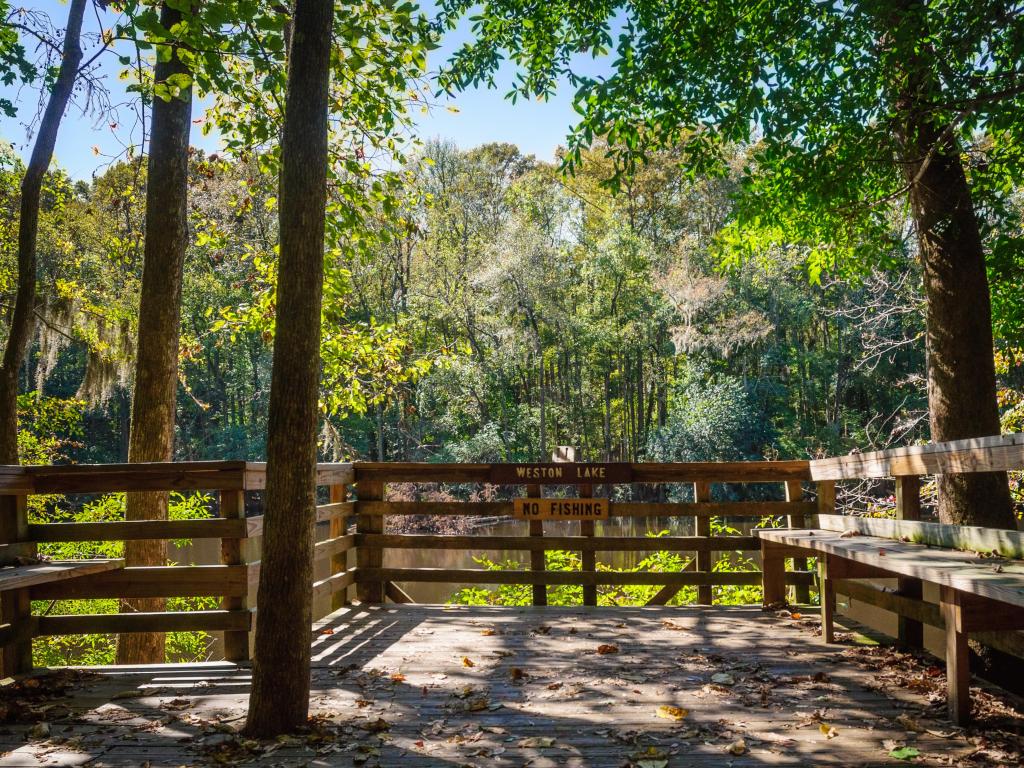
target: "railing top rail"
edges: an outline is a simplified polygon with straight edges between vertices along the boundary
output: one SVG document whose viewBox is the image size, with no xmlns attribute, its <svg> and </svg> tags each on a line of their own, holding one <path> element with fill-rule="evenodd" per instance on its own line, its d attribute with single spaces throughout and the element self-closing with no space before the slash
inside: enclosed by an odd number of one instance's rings
<svg viewBox="0 0 1024 768">
<path fill-rule="evenodd" d="M 419 483 L 438 482 L 488 483 L 499 485 L 513 485 L 535 483 L 550 485 L 565 484 L 735 482 L 783 482 L 789 480 L 811 480 L 809 462 L 804 460 L 782 461 L 655 463 L 592 463 L 586 462 L 564 463 L 557 462 L 474 464 L 365 462 L 354 462 L 354 481 L 364 480 Z"/>
<path fill-rule="evenodd" d="M 1024 469 L 1024 434 L 1018 433 L 913 446 L 811 461 L 810 470 L 812 480 L 836 480 L 880 478 L 893 476 L 1016 470 Z"/>
<path fill-rule="evenodd" d="M 266 463 L 235 460 L 221 461 L 153 462 L 105 464 L 0 466 L 0 495 L 13 495 L 31 493 L 102 493 L 122 491 L 227 490 L 258 490 L 266 487 Z M 347 463 L 323 463 L 318 465 L 317 482 L 322 485 L 351 483 L 353 478 L 352 465 Z"/>
</svg>

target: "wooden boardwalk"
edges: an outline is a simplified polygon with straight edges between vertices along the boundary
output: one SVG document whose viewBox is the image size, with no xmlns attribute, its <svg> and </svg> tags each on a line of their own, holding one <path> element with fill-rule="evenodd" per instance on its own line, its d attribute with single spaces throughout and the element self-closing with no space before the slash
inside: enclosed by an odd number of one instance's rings
<svg viewBox="0 0 1024 768">
<path fill-rule="evenodd" d="M 945 719 L 941 672 L 889 650 L 862 646 L 823 646 L 812 621 L 745 608 L 475 608 L 408 605 L 345 609 L 315 627 L 311 707 L 316 722 L 309 735 L 268 745 L 248 742 L 235 733 L 243 722 L 249 684 L 248 668 L 225 663 L 110 669 L 74 680 L 64 696 L 55 696 L 52 682 L 23 690 L 29 702 L 0 701 L 9 720 L 17 706 L 41 722 L 0 723 L 0 766 L 130 766 L 228 765 L 295 766 L 517 766 L 678 768 L 684 766 L 1018 765 L 1022 761 L 1012 734 L 1024 721 L 984 693 L 978 728 L 987 735 L 984 749 Z M 920 753 L 912 763 L 889 756 L 904 745 Z"/>
</svg>

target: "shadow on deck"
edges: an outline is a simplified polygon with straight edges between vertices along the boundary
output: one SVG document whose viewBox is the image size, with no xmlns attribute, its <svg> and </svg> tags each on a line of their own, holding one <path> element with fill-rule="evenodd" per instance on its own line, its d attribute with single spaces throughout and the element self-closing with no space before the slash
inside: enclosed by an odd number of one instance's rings
<svg viewBox="0 0 1024 768">
<path fill-rule="evenodd" d="M 106 669 L 84 679 L 63 697 L 34 701 L 50 732 L 27 723 L 0 728 L 1 765 L 177 766 L 212 763 L 287 766 L 646 766 L 794 766 L 907 765 L 889 753 L 905 745 L 920 753 L 914 764 L 1020 765 L 1015 734 L 1023 722 L 991 696 L 985 696 L 978 728 L 988 739 L 983 747 L 945 719 L 941 672 L 891 650 L 858 646 L 823 646 L 812 622 L 768 614 L 752 608 L 518 608 L 415 606 L 347 608 L 318 623 L 314 630 L 311 711 L 318 723 L 308 738 L 294 738 L 267 747 L 246 742 L 233 732 L 244 722 L 250 670 L 227 663 Z"/>
</svg>

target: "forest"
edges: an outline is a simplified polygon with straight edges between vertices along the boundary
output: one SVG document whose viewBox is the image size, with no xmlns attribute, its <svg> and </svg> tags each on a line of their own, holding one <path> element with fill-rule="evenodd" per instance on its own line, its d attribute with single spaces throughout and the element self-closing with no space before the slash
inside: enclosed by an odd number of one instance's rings
<svg viewBox="0 0 1024 768">
<path fill-rule="evenodd" d="M 27 7 L 0 0 L 0 325 L 0 463 L 7 466 L 225 460 L 267 461 L 260 492 L 259 610 L 249 734 L 273 737 L 305 722 L 308 707 L 314 540 L 318 511 L 317 462 L 503 463 L 547 461 L 557 447 L 572 447 L 579 461 L 627 463 L 805 459 L 1024 431 L 1024 8 L 1015 3 L 912 0 L 897 3 L 551 2 L 440 0 L 436 3 L 225 0 L 78 0 Z M 419 116 L 480 89 L 502 90 L 507 101 L 545 101 L 568 91 L 575 120 L 552 158 L 539 157 L 508 141 L 459 141 L 420 130 Z M 79 521 L 155 522 L 216 516 L 212 496 L 130 490 L 89 499 L 37 494 L 22 508 L 10 496 L 0 506 L 4 546 L 26 545 L 31 524 Z M 1014 529 L 1024 509 L 1022 478 L 999 472 L 939 472 L 924 500 L 941 523 Z M 205 653 L 205 636 L 141 630 L 80 641 L 36 643 L 40 659 L 144 663 Z M 33 548 L 27 557 L 123 558 L 127 568 L 160 568 L 175 556 L 164 540 L 135 537 L 115 544 Z M 148 614 L 209 608 L 217 599 L 156 593 L 106 598 L 92 613 Z M 97 135 L 92 173 L 75 172 L 57 150 L 60 136 Z M 876 481 L 856 490 L 880 516 L 894 513 L 894 485 Z M 397 501 L 406 489 L 357 480 L 359 502 Z M 636 568 L 680 572 L 698 562 L 657 552 Z M 597 570 L 554 550 L 548 570 Z M 452 600 L 500 603 L 501 594 L 461 590 Z M 727 554 L 697 570 L 755 568 Z M 433 491 L 447 499 L 481 493 L 453 485 Z M 716 597 L 750 603 L 757 590 L 735 589 Z M 716 516 L 699 535 L 737 530 Z M 719 498 L 696 484 L 694 504 Z M 243 566 L 239 542 L 221 556 Z M 81 610 L 55 602 L 30 610 Z"/>
<path fill-rule="evenodd" d="M 320 448 L 323 459 L 490 462 L 537 460 L 557 445 L 574 445 L 590 460 L 671 461 L 814 457 L 914 443 L 928 436 L 921 279 L 907 228 L 894 206 L 890 238 L 879 246 L 879 265 L 863 272 L 810 276 L 802 253 L 771 247 L 747 259 L 728 244 L 735 176 L 693 178 L 669 152 L 661 153 L 618 194 L 606 190 L 600 145 L 572 177 L 505 144 L 463 149 L 429 139 L 408 162 L 398 214 L 375 213 L 373 239 L 365 248 L 332 253 L 326 300 Z M 113 164 L 89 183 L 71 180 L 56 167 L 46 177 L 40 227 L 40 294 L 34 338 L 20 377 L 23 457 L 26 462 L 125 462 L 144 238 L 145 164 L 139 160 Z M 174 457 L 264 459 L 272 336 L 268 333 L 276 230 L 272 178 L 255 162 L 198 154 L 189 158 L 189 244 L 184 269 Z M 1013 281 L 1000 281 L 999 264 L 992 263 L 993 284 L 1007 297 L 993 315 L 1004 430 L 1024 429 L 1021 356 Z M 2 205 L 14 223 L 22 165 L 9 149 L 4 160 Z M 1018 236 L 1021 212 L 1013 205 L 991 224 L 992 244 Z M 16 233 L 9 226 L 3 243 L 5 291 L 13 292 Z M 736 147 L 731 162 L 741 166 L 750 151 Z"/>
</svg>

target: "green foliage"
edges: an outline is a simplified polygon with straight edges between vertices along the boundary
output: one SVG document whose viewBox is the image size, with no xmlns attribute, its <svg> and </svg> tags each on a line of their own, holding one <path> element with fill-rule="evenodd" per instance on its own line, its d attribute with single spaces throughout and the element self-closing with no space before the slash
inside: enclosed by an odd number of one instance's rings
<svg viewBox="0 0 1024 768">
<path fill-rule="evenodd" d="M 524 584 L 501 584 L 492 589 L 476 586 L 467 586 L 454 593 L 448 601 L 453 604 L 478 605 L 525 606 L 532 604 L 532 586 Z M 688 569 L 693 559 L 678 552 L 655 551 L 647 554 L 631 568 L 614 568 L 602 562 L 596 564 L 597 571 L 623 573 L 678 573 Z M 599 586 L 598 593 L 598 606 L 644 606 L 662 588 L 656 585 L 622 585 L 618 586 Z M 713 587 L 713 598 L 717 604 L 736 605 L 759 603 L 761 599 L 761 586 L 727 586 Z M 559 550 L 544 551 L 546 571 L 569 572 L 582 570 L 582 560 L 578 553 Z M 713 572 L 758 571 L 756 563 L 742 552 L 720 553 L 712 567 Z M 582 604 L 582 587 L 571 585 L 550 585 L 546 587 L 547 605 L 569 606 Z M 485 556 L 474 556 L 472 560 L 488 571 L 513 571 L 526 569 L 528 565 L 512 560 L 495 561 Z M 675 605 L 694 603 L 697 597 L 697 587 L 683 587 L 668 604 Z M 716 518 L 711 519 L 712 536 L 739 535 L 739 531 Z M 650 536 L 656 538 L 670 535 L 670 531 L 664 530 Z"/>
<path fill-rule="evenodd" d="M 116 652 L 116 635 L 70 635 L 34 638 L 33 657 L 35 665 L 100 664 L 113 664 Z M 125 497 L 123 493 L 104 495 L 76 509 L 50 497 L 52 508 L 42 512 L 30 510 L 30 522 L 102 522 L 123 520 L 125 516 Z M 123 556 L 124 544 L 119 541 L 101 542 L 60 542 L 39 544 L 40 555 L 55 559 L 117 558 Z M 73 600 L 34 601 L 32 607 L 34 615 L 115 614 L 119 609 L 117 599 L 82 599 Z M 202 661 L 208 658 L 211 638 L 204 632 L 172 632 L 167 635 L 167 661 Z M 199 492 L 188 495 L 172 492 L 168 509 L 169 518 L 173 520 L 210 518 L 211 497 Z M 167 599 L 167 611 L 211 610 L 219 606 L 219 597 L 176 597 Z M 190 544 L 188 540 L 173 541 L 173 546 L 180 549 Z"/>
</svg>

